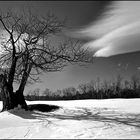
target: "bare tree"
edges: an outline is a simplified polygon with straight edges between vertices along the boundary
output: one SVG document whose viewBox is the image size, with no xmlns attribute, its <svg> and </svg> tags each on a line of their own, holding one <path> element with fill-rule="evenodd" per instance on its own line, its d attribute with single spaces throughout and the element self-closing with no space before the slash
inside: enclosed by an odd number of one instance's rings
<svg viewBox="0 0 140 140">
<path fill-rule="evenodd" d="M 131 86 L 129 81 L 127 80 L 125 80 L 124 83 L 124 88 L 126 89 L 130 89 L 130 85 Z"/>
<path fill-rule="evenodd" d="M 0 55 L 0 63 L 2 71 L 3 67 L 7 67 L 4 72 L 7 76 L 1 76 L 2 81 L 6 81 L 7 91 L 3 90 L 2 94 L 7 94 L 10 101 L 9 103 L 7 99 L 2 97 L 4 108 L 2 109 L 7 110 L 11 109 L 15 107 L 19 104 L 22 108 L 27 109 L 27 105 L 25 101 L 23 93 L 27 83 L 35 82 L 40 79 L 38 75 L 44 72 L 51 72 L 60 71 L 71 62 L 71 64 L 76 63 L 91 62 L 91 58 L 88 51 L 81 49 L 82 43 L 83 42 L 72 39 L 67 39 L 65 38 L 61 41 L 56 41 L 59 43 L 53 43 L 57 40 L 55 36 L 59 35 L 58 33 L 62 31 L 65 26 L 64 21 L 60 21 L 57 17 L 49 12 L 44 16 L 38 16 L 34 14 L 31 10 L 27 10 L 25 13 L 24 9 L 21 13 L 15 13 L 11 11 L 4 14 L 1 11 L 0 16 L 0 23 L 2 27 L 1 44 L 1 48 L 2 52 Z M 13 82 L 17 82 L 19 87 L 14 94 Z"/>
<path fill-rule="evenodd" d="M 74 87 L 70 87 L 63 89 L 63 95 L 65 96 L 69 96 L 70 97 L 74 95 L 76 95 L 76 88 Z"/>
<path fill-rule="evenodd" d="M 89 90 L 89 86 L 88 85 L 90 84 L 86 83 L 82 83 L 84 84 L 80 84 L 78 87 L 80 95 L 81 94 L 86 94 Z"/>
<path fill-rule="evenodd" d="M 133 76 L 132 74 L 131 81 L 132 89 L 135 90 L 137 89 L 139 84 L 140 80 L 138 75 L 134 74 Z"/>
<path fill-rule="evenodd" d="M 50 89 L 46 88 L 42 93 L 42 96 L 52 96 L 53 93 L 52 92 Z"/>
<path fill-rule="evenodd" d="M 116 91 L 119 92 L 120 92 L 121 86 L 122 86 L 121 83 L 122 85 L 122 80 L 123 80 L 122 76 L 119 74 L 118 76 L 117 74 L 116 81 Z"/>
<path fill-rule="evenodd" d="M 40 94 L 40 90 L 41 89 L 37 88 L 32 92 L 32 95 L 37 96 L 41 95 Z"/>
</svg>

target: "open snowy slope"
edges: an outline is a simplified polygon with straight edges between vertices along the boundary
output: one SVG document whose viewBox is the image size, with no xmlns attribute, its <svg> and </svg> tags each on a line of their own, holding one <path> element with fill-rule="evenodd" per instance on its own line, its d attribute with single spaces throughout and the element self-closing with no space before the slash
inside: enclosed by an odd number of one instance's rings
<svg viewBox="0 0 140 140">
<path fill-rule="evenodd" d="M 38 110 L 30 111 L 25 111 L 17 108 L 8 112 L 7 111 L 0 113 L 0 138 L 24 138 L 28 139 L 33 138 L 43 138 L 47 139 L 54 138 L 72 138 L 76 139 L 81 138 L 89 138 L 94 139 L 103 138 L 107 139 L 108 138 L 136 139 L 140 139 L 140 99 L 108 99 L 106 100 L 96 100 L 62 101 L 27 101 L 28 105 L 42 104 L 46 106 L 39 105 L 40 109 L 44 108 L 48 112 L 42 112 Z M 52 109 L 48 109 L 48 105 L 56 105 L 56 107 Z M 1 107 L 2 107 L 1 101 L 0 103 Z"/>
</svg>

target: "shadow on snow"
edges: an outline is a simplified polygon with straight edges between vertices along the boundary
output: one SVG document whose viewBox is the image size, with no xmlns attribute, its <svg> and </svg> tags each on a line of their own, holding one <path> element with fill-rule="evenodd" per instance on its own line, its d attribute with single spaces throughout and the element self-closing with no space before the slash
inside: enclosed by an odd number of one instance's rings
<svg viewBox="0 0 140 140">
<path fill-rule="evenodd" d="M 50 118 L 62 120 L 75 120 L 79 121 L 84 120 L 93 121 L 97 121 L 101 122 L 110 123 L 120 124 L 132 126 L 139 128 L 140 128 L 140 114 L 136 114 L 124 113 L 113 110 L 113 109 L 111 110 L 107 108 L 91 108 L 93 109 L 86 108 L 68 109 L 63 108 L 58 106 L 53 105 L 39 104 L 36 104 L 32 105 L 28 105 L 30 111 L 23 113 L 12 112 L 12 114 L 16 115 L 25 119 L 37 119 L 40 121 L 46 121 L 51 123 L 52 122 L 48 119 Z M 58 111 L 62 108 L 61 112 Z"/>
</svg>

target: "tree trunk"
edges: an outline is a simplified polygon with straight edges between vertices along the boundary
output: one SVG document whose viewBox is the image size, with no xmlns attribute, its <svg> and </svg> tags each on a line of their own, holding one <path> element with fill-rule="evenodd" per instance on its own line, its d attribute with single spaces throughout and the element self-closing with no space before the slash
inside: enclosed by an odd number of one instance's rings
<svg viewBox="0 0 140 140">
<path fill-rule="evenodd" d="M 22 109 L 28 110 L 28 107 L 26 102 L 22 91 L 18 90 L 17 90 L 14 96 L 14 98 L 15 106 L 16 106 L 20 105 Z"/>
<path fill-rule="evenodd" d="M 1 74 L 0 77 L 0 95 L 3 102 L 3 107 L 2 111 L 7 110 L 14 108 L 14 102 L 13 95 L 13 91 L 10 91 L 10 89 L 6 80 L 6 75 Z"/>
<path fill-rule="evenodd" d="M 19 105 L 21 105 L 21 109 L 22 108 L 26 110 L 28 110 L 28 107 L 25 101 L 24 95 L 23 94 L 25 87 L 25 86 L 27 82 L 27 80 L 29 76 L 30 72 L 32 68 L 32 65 L 30 64 L 28 65 L 26 65 L 24 72 L 22 76 L 22 79 L 19 87 L 14 96 L 15 98 L 16 106 Z"/>
<path fill-rule="evenodd" d="M 2 111 L 9 110 L 14 108 L 18 106 L 18 105 L 22 106 L 20 107 L 26 110 L 28 109 L 27 106 L 27 105 L 24 98 L 23 93 L 19 91 L 15 91 L 17 92 L 15 93 L 12 91 L 11 90 L 10 86 L 8 86 L 8 84 L 6 80 L 6 77 L 4 75 L 0 75 L 0 95 L 3 102 L 3 107 Z"/>
</svg>

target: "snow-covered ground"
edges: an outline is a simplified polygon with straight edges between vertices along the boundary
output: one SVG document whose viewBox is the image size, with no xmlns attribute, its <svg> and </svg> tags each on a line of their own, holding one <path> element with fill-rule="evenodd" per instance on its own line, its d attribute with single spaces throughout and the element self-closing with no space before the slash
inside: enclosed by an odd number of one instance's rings
<svg viewBox="0 0 140 140">
<path fill-rule="evenodd" d="M 3 139 L 13 138 L 11 139 L 19 138 L 32 139 L 34 138 L 39 139 L 62 138 L 84 139 L 88 138 L 95 139 L 111 139 L 115 138 L 119 139 L 140 139 L 140 99 L 107 99 L 105 100 L 96 100 L 62 101 L 27 101 L 27 105 L 36 104 L 56 105 L 61 107 L 58 109 L 47 112 L 43 112 L 35 110 L 36 111 L 25 111 L 17 108 L 8 112 L 7 111 L 0 113 L 0 138 Z M 2 107 L 2 102 L 0 102 L 0 107 Z"/>
</svg>

